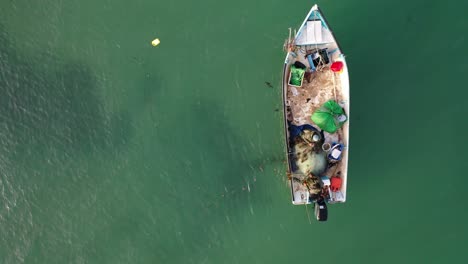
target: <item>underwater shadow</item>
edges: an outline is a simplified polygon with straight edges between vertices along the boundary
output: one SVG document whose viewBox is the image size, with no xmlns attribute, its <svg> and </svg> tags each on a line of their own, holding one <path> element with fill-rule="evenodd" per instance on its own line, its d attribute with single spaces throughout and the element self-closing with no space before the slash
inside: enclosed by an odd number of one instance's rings
<svg viewBox="0 0 468 264">
<path fill-rule="evenodd" d="M 131 128 L 130 121 L 125 113 L 107 114 L 104 109 L 104 105 L 99 92 L 95 73 L 85 64 L 74 61 L 65 61 L 61 58 L 45 53 L 37 54 L 32 57 L 26 57 L 16 51 L 4 28 L 0 24 L 0 121 L 3 139 L 1 144 L 17 156 L 26 155 L 33 152 L 45 153 L 51 149 L 63 151 L 70 155 L 74 153 L 87 154 L 97 149 L 102 150 L 118 147 L 119 140 L 112 137 L 129 137 Z M 124 129 L 125 133 L 112 134 L 114 128 Z"/>
<path fill-rule="evenodd" d="M 147 242 L 138 249 L 147 253 L 153 252 L 153 260 L 168 263 L 177 263 L 181 262 L 196 263 L 202 255 L 193 255 L 193 253 L 216 249 L 208 247 L 221 237 L 212 230 L 219 230 L 226 222 L 226 217 L 239 222 L 247 212 L 250 204 L 255 204 L 256 200 L 249 200 L 248 191 L 239 190 L 246 181 L 253 178 L 254 170 L 251 163 L 257 160 L 249 151 L 249 145 L 229 119 L 229 116 L 224 115 L 222 107 L 216 102 L 204 99 L 199 103 L 192 101 L 178 109 L 170 109 L 178 112 L 178 118 L 161 125 L 161 130 L 166 130 L 159 135 L 157 148 L 164 149 L 165 164 L 149 164 L 149 176 L 157 186 L 149 184 L 138 185 L 138 193 L 134 192 L 127 194 L 127 200 L 131 200 L 135 203 L 149 203 L 147 208 L 121 208 L 113 213 L 112 220 L 98 229 L 98 237 L 106 237 L 112 234 L 116 241 L 111 244 L 118 248 L 121 244 L 117 241 L 131 240 L 138 244 L 142 240 Z M 154 181 L 156 172 L 168 172 L 165 178 Z M 90 251 L 96 244 L 90 241 L 86 248 Z M 149 178 L 137 178 L 142 182 L 152 182 Z M 179 132 L 173 133 L 174 129 L 183 129 L 186 133 Z M 187 254 L 191 255 L 192 261 L 187 262 Z M 172 253 L 181 251 L 187 253 L 179 254 Z M 110 251 L 106 258 L 112 258 Z M 230 192 L 236 188 L 237 193 Z M 123 228 L 127 232 L 120 232 Z M 157 240 L 151 239 L 158 236 Z"/>
</svg>

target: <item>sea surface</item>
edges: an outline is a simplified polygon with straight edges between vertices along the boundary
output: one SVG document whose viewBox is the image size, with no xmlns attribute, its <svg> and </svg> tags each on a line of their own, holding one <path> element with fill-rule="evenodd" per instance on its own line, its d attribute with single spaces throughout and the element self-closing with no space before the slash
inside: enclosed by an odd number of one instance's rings
<svg viewBox="0 0 468 264">
<path fill-rule="evenodd" d="M 347 57 L 351 86 L 351 132 L 347 203 L 329 207 L 329 222 L 314 222 L 312 207 L 292 206 L 285 176 L 283 121 L 281 111 L 281 76 L 285 53 L 281 50 L 290 26 L 297 29 L 314 2 L 277 0 L 201 1 L 44 0 L 40 1 L 2 0 L 0 4 L 0 264 L 31 263 L 159 263 L 163 264 L 240 263 L 278 264 L 289 263 L 468 263 L 467 148 L 468 113 L 467 109 L 468 39 L 468 1 L 416 0 L 412 1 L 328 0 L 318 1 Z M 156 37 L 162 41 L 156 48 L 149 43 Z"/>
</svg>

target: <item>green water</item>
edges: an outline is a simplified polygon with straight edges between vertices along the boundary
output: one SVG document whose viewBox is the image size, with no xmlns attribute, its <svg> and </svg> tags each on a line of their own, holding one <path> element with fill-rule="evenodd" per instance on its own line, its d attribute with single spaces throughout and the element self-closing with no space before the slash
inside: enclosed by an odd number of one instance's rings
<svg viewBox="0 0 468 264">
<path fill-rule="evenodd" d="M 464 200 L 468 184 L 465 134 L 468 127 L 464 100 L 468 95 L 465 79 L 468 70 L 466 1 L 318 1 L 347 56 L 351 83 L 351 130 L 348 203 L 330 207 L 328 223 L 309 222 L 305 208 L 292 206 L 284 175 L 282 118 L 280 84 L 283 58 L 282 45 L 289 27 L 297 27 L 314 2 L 307 1 L 155 1 L 141 0 L 131 1 L 50 1 L 3 0 L 0 4 L 0 263 L 450 263 L 467 263 L 468 210 Z M 149 44 L 156 36 L 162 41 L 157 48 Z"/>
</svg>

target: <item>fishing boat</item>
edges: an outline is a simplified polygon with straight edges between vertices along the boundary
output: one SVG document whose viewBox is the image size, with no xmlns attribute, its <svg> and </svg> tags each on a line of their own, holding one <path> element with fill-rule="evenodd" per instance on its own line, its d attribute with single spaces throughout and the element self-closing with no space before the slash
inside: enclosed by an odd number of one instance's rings
<svg viewBox="0 0 468 264">
<path fill-rule="evenodd" d="M 314 5 L 297 31 L 292 36 L 289 28 L 289 36 L 284 45 L 287 54 L 284 64 L 282 84 L 283 90 L 283 107 L 287 162 L 287 174 L 292 200 L 293 205 L 307 205 L 312 204 L 317 221 L 324 221 L 328 219 L 328 204 L 342 203 L 346 202 L 348 168 L 350 100 L 348 70 L 344 55 L 327 21 L 318 6 Z"/>
</svg>

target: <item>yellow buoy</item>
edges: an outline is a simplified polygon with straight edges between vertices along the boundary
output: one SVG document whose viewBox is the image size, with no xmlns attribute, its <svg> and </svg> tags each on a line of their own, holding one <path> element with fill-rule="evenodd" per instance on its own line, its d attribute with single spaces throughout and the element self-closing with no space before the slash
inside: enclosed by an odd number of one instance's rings
<svg viewBox="0 0 468 264">
<path fill-rule="evenodd" d="M 156 46 L 160 44 L 160 40 L 157 38 L 155 39 L 151 42 L 152 46 Z"/>
</svg>

